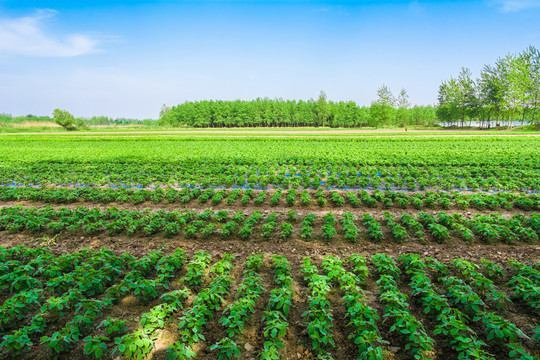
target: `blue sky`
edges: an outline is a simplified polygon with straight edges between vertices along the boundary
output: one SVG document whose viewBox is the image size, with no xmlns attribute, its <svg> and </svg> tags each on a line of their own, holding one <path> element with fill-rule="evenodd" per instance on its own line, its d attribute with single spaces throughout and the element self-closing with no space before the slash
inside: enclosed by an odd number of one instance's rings
<svg viewBox="0 0 540 360">
<path fill-rule="evenodd" d="M 67 109 L 77 116 L 108 115 L 114 117 L 157 118 L 162 103 L 173 105 L 187 101 L 209 99 L 253 99 L 259 97 L 302 99 L 316 98 L 323 89 L 331 100 L 352 100 L 361 105 L 369 105 L 381 84 L 387 84 L 396 95 L 404 87 L 414 104 L 432 104 L 436 102 L 438 86 L 442 80 L 457 75 L 462 66 L 469 67 L 477 76 L 483 66 L 508 53 L 520 52 L 530 45 L 540 47 L 540 0 L 430 1 L 130 1 L 28 1 L 0 0 L 0 113 L 50 115 L 55 107 Z"/>
</svg>

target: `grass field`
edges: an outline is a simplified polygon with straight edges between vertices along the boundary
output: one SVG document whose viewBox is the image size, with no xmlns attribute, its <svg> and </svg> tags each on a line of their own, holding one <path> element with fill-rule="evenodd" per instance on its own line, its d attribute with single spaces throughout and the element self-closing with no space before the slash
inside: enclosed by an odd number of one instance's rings
<svg viewBox="0 0 540 360">
<path fill-rule="evenodd" d="M 499 131 L 479 132 L 414 132 L 346 133 L 328 129 L 315 136 L 305 129 L 219 131 L 179 133 L 84 133 L 0 135 L 0 359 L 83 359 L 87 358 L 178 359 L 536 359 L 540 354 L 540 140 L 536 135 L 501 136 Z"/>
</svg>

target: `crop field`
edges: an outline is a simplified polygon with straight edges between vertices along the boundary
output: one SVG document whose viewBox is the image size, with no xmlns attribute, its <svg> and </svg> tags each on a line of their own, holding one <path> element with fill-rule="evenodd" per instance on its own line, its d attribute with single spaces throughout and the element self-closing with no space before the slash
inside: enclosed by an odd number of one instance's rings
<svg viewBox="0 0 540 360">
<path fill-rule="evenodd" d="M 536 136 L 424 136 L 381 137 L 361 136 L 228 136 L 92 135 L 11 135 L 0 138 L 0 359 L 429 359 L 539 359 L 540 349 L 540 139 Z"/>
<path fill-rule="evenodd" d="M 195 137 L 161 138 L 155 136 L 104 138 L 23 136 L 3 138 L 0 144 L 0 184 L 13 185 L 104 186 L 119 187 L 234 187 L 257 188 L 320 188 L 402 190 L 515 191 L 534 192 L 540 189 L 539 163 L 540 141 L 535 137 L 523 137 L 447 138 L 443 137 L 415 138 L 346 138 L 336 137 L 314 138 L 274 138 L 264 137 L 250 138 L 216 137 L 200 139 Z"/>
</svg>

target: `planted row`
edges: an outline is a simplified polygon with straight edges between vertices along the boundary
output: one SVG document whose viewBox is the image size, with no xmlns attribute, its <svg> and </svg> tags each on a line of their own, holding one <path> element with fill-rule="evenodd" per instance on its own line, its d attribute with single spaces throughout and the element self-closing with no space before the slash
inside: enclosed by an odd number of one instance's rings
<svg viewBox="0 0 540 360">
<path fill-rule="evenodd" d="M 255 311 L 255 303 L 259 300 L 261 293 L 265 290 L 261 283 L 262 279 L 259 274 L 264 258 L 263 254 L 254 254 L 246 259 L 244 273 L 244 278 L 238 289 L 235 302 L 231 303 L 224 311 L 223 316 L 219 321 L 225 329 L 227 336 L 211 346 L 210 350 L 215 350 L 219 359 L 237 359 L 241 354 L 241 347 L 237 344 L 241 341 L 245 323 L 249 320 Z"/>
<path fill-rule="evenodd" d="M 385 236 L 384 229 L 376 218 L 368 214 L 363 214 L 359 222 L 353 213 L 346 212 L 342 216 L 341 221 L 337 221 L 336 215 L 330 212 L 321 217 L 311 214 L 305 216 L 299 226 L 299 216 L 294 210 L 290 210 L 284 219 L 273 212 L 264 217 L 262 211 L 255 211 L 248 216 L 241 211 L 233 213 L 223 210 L 216 212 L 208 209 L 201 213 L 190 211 L 152 211 L 120 210 L 114 207 L 103 210 L 96 208 L 55 209 L 51 207 L 38 208 L 8 207 L 0 209 L 0 231 L 7 230 L 14 233 L 26 231 L 36 234 L 48 233 L 54 235 L 63 232 L 75 232 L 82 231 L 92 235 L 106 232 L 110 235 L 143 233 L 148 236 L 159 234 L 168 237 L 182 235 L 186 238 L 200 238 L 205 239 L 218 236 L 224 239 L 237 238 L 247 240 L 259 236 L 264 239 L 276 238 L 287 240 L 294 236 L 296 227 L 300 226 L 299 237 L 307 241 L 318 239 L 329 242 L 335 239 L 337 235 L 343 235 L 348 242 L 355 243 L 363 236 L 374 242 L 381 241 Z M 540 215 L 532 214 L 528 217 L 517 214 L 507 219 L 498 214 L 484 215 L 476 215 L 471 219 L 466 219 L 462 214 L 456 213 L 451 215 L 440 212 L 436 216 L 422 212 L 418 213 L 416 219 L 413 215 L 405 213 L 396 217 L 385 211 L 383 218 L 391 239 L 399 243 L 412 238 L 425 241 L 425 229 L 438 243 L 443 243 L 452 237 L 457 237 L 468 243 L 476 239 L 489 243 L 502 242 L 513 244 L 517 242 L 536 243 L 540 232 Z M 363 224 L 363 229 L 359 229 L 356 224 Z M 2 281 L 0 268 L 0 287 Z"/>
<path fill-rule="evenodd" d="M 291 265 L 285 256 L 275 254 L 272 258 L 274 262 L 274 274 L 273 281 L 276 287 L 270 291 L 270 297 L 268 302 L 267 309 L 262 316 L 264 345 L 259 357 L 263 360 L 270 360 L 281 359 L 280 349 L 285 347 L 284 341 L 289 325 L 287 321 L 292 306 L 293 288 L 293 280 L 291 276 Z"/>
<path fill-rule="evenodd" d="M 67 204 L 81 202 L 108 204 L 112 203 L 137 205 L 146 202 L 157 204 L 183 204 L 191 206 L 224 205 L 263 206 L 261 205 L 297 207 L 338 207 L 349 206 L 355 208 L 377 208 L 380 204 L 383 208 L 446 209 L 455 208 L 464 210 L 471 208 L 479 210 L 517 209 L 531 211 L 540 210 L 540 197 L 534 194 L 530 195 L 522 193 L 466 194 L 455 192 L 421 192 L 410 195 L 404 192 L 376 190 L 370 193 L 364 190 L 341 192 L 318 189 L 318 191 L 289 189 L 285 194 L 281 188 L 274 191 L 267 190 L 241 189 L 185 188 L 179 189 L 159 187 L 153 190 L 145 189 L 86 187 L 12 187 L 0 186 L 0 201 L 32 201 L 56 204 Z"/>
</svg>

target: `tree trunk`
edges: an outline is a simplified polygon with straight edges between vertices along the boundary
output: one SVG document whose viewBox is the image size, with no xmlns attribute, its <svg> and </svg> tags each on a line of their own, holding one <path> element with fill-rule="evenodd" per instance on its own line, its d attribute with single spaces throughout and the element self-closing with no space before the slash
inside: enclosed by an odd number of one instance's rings
<svg viewBox="0 0 540 360">
<path fill-rule="evenodd" d="M 533 110 L 533 114 L 532 118 L 533 124 L 535 121 L 535 115 L 537 106 L 538 96 L 539 95 L 535 94 L 534 106 Z"/>
</svg>

